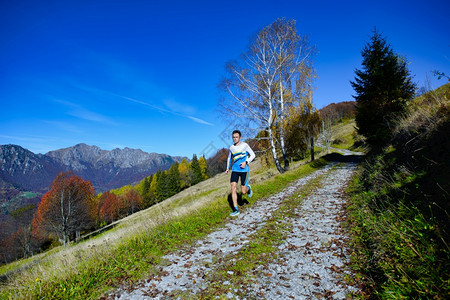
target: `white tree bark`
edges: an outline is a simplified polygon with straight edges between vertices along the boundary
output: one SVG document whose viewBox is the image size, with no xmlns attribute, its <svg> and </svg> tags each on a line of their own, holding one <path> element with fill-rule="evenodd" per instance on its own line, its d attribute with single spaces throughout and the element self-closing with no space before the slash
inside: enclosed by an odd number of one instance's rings
<svg viewBox="0 0 450 300">
<path fill-rule="evenodd" d="M 270 149 L 277 168 L 280 172 L 284 172 L 289 166 L 289 160 L 285 147 L 285 138 L 284 123 L 287 116 L 288 107 L 298 105 L 302 97 L 293 97 L 294 93 L 299 95 L 301 88 L 308 84 L 311 74 L 308 63 L 311 50 L 307 45 L 307 41 L 298 35 L 295 26 L 295 21 L 288 21 L 280 19 L 259 32 L 247 52 L 240 61 L 231 63 L 227 67 L 227 74 L 221 84 L 223 89 L 231 97 L 226 97 L 219 103 L 226 115 L 236 117 L 240 120 L 245 120 L 255 126 L 256 133 L 267 131 L 270 144 Z M 280 149 L 284 160 L 284 168 L 282 168 L 277 154 Z"/>
</svg>

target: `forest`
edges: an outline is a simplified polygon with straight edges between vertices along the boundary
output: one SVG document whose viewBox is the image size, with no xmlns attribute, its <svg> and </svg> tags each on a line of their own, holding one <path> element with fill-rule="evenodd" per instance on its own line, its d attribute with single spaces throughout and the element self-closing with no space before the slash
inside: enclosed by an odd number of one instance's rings
<svg viewBox="0 0 450 300">
<path fill-rule="evenodd" d="M 3 264 L 41 252 L 59 245 L 81 240 L 91 233 L 127 216 L 156 204 L 170 197 L 187 188 L 207 179 L 213 174 L 225 169 L 226 162 L 217 155 L 209 162 L 203 157 L 198 158 L 195 153 L 189 163 L 185 158 L 179 163 L 174 164 L 167 170 L 161 170 L 142 179 L 139 183 L 127 185 L 120 188 L 97 194 L 91 183 L 71 172 L 60 173 L 53 181 L 48 192 L 42 198 L 38 206 L 30 204 L 11 212 L 12 218 L 10 226 L 17 228 L 12 234 L 3 239 L 0 248 L 0 262 Z M 214 173 L 209 173 L 210 167 Z"/>
</svg>

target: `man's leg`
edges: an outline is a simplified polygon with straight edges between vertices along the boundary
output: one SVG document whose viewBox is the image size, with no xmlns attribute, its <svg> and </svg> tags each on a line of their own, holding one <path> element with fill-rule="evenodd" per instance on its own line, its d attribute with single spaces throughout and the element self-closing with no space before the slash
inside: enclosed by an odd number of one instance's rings
<svg viewBox="0 0 450 300">
<path fill-rule="evenodd" d="M 238 208 L 237 197 L 237 192 L 236 190 L 237 186 L 237 182 L 232 181 L 231 184 L 232 195 L 233 207 L 233 212 L 229 214 L 231 215 L 229 216 L 238 216 L 240 213 Z"/>
<path fill-rule="evenodd" d="M 247 193 L 249 190 L 248 186 L 242 185 L 241 186 L 241 190 L 242 194 L 247 194 Z"/>
<path fill-rule="evenodd" d="M 237 182 L 231 182 L 231 192 L 233 204 L 234 207 L 237 207 L 238 206 L 237 201 Z"/>
<path fill-rule="evenodd" d="M 251 187 L 248 183 L 249 179 L 248 172 L 246 173 L 244 173 L 243 177 L 241 179 L 241 190 L 243 195 L 247 193 L 250 198 L 252 196 Z"/>
</svg>

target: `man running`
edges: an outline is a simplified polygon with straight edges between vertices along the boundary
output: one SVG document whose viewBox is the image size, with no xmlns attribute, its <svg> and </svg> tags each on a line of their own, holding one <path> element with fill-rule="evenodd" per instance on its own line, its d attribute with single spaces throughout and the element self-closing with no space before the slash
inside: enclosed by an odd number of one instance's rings
<svg viewBox="0 0 450 300">
<path fill-rule="evenodd" d="M 241 183 L 241 190 L 243 195 L 248 193 L 248 197 L 252 197 L 252 192 L 251 187 L 248 183 L 249 163 L 255 158 L 255 154 L 248 144 L 240 141 L 241 139 L 241 132 L 238 130 L 234 130 L 232 133 L 233 145 L 229 149 L 229 153 L 227 161 L 227 165 L 226 174 L 228 174 L 230 169 L 232 171 L 230 180 L 231 186 L 231 192 L 233 204 L 233 211 L 229 216 L 236 216 L 240 214 L 238 207 L 237 200 L 237 184 L 240 177 Z"/>
</svg>

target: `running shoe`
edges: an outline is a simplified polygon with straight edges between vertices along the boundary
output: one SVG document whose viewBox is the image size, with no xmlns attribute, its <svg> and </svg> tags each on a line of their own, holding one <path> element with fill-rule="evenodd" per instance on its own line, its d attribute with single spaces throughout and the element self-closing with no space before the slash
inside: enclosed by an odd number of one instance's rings
<svg viewBox="0 0 450 300">
<path fill-rule="evenodd" d="M 248 183 L 247 188 L 248 186 L 248 190 L 247 194 L 249 198 L 252 197 L 253 193 L 250 185 Z"/>
<path fill-rule="evenodd" d="M 232 211 L 234 212 L 230 213 L 230 216 L 235 217 L 233 216 L 237 216 L 241 213 L 238 211 Z"/>
</svg>

